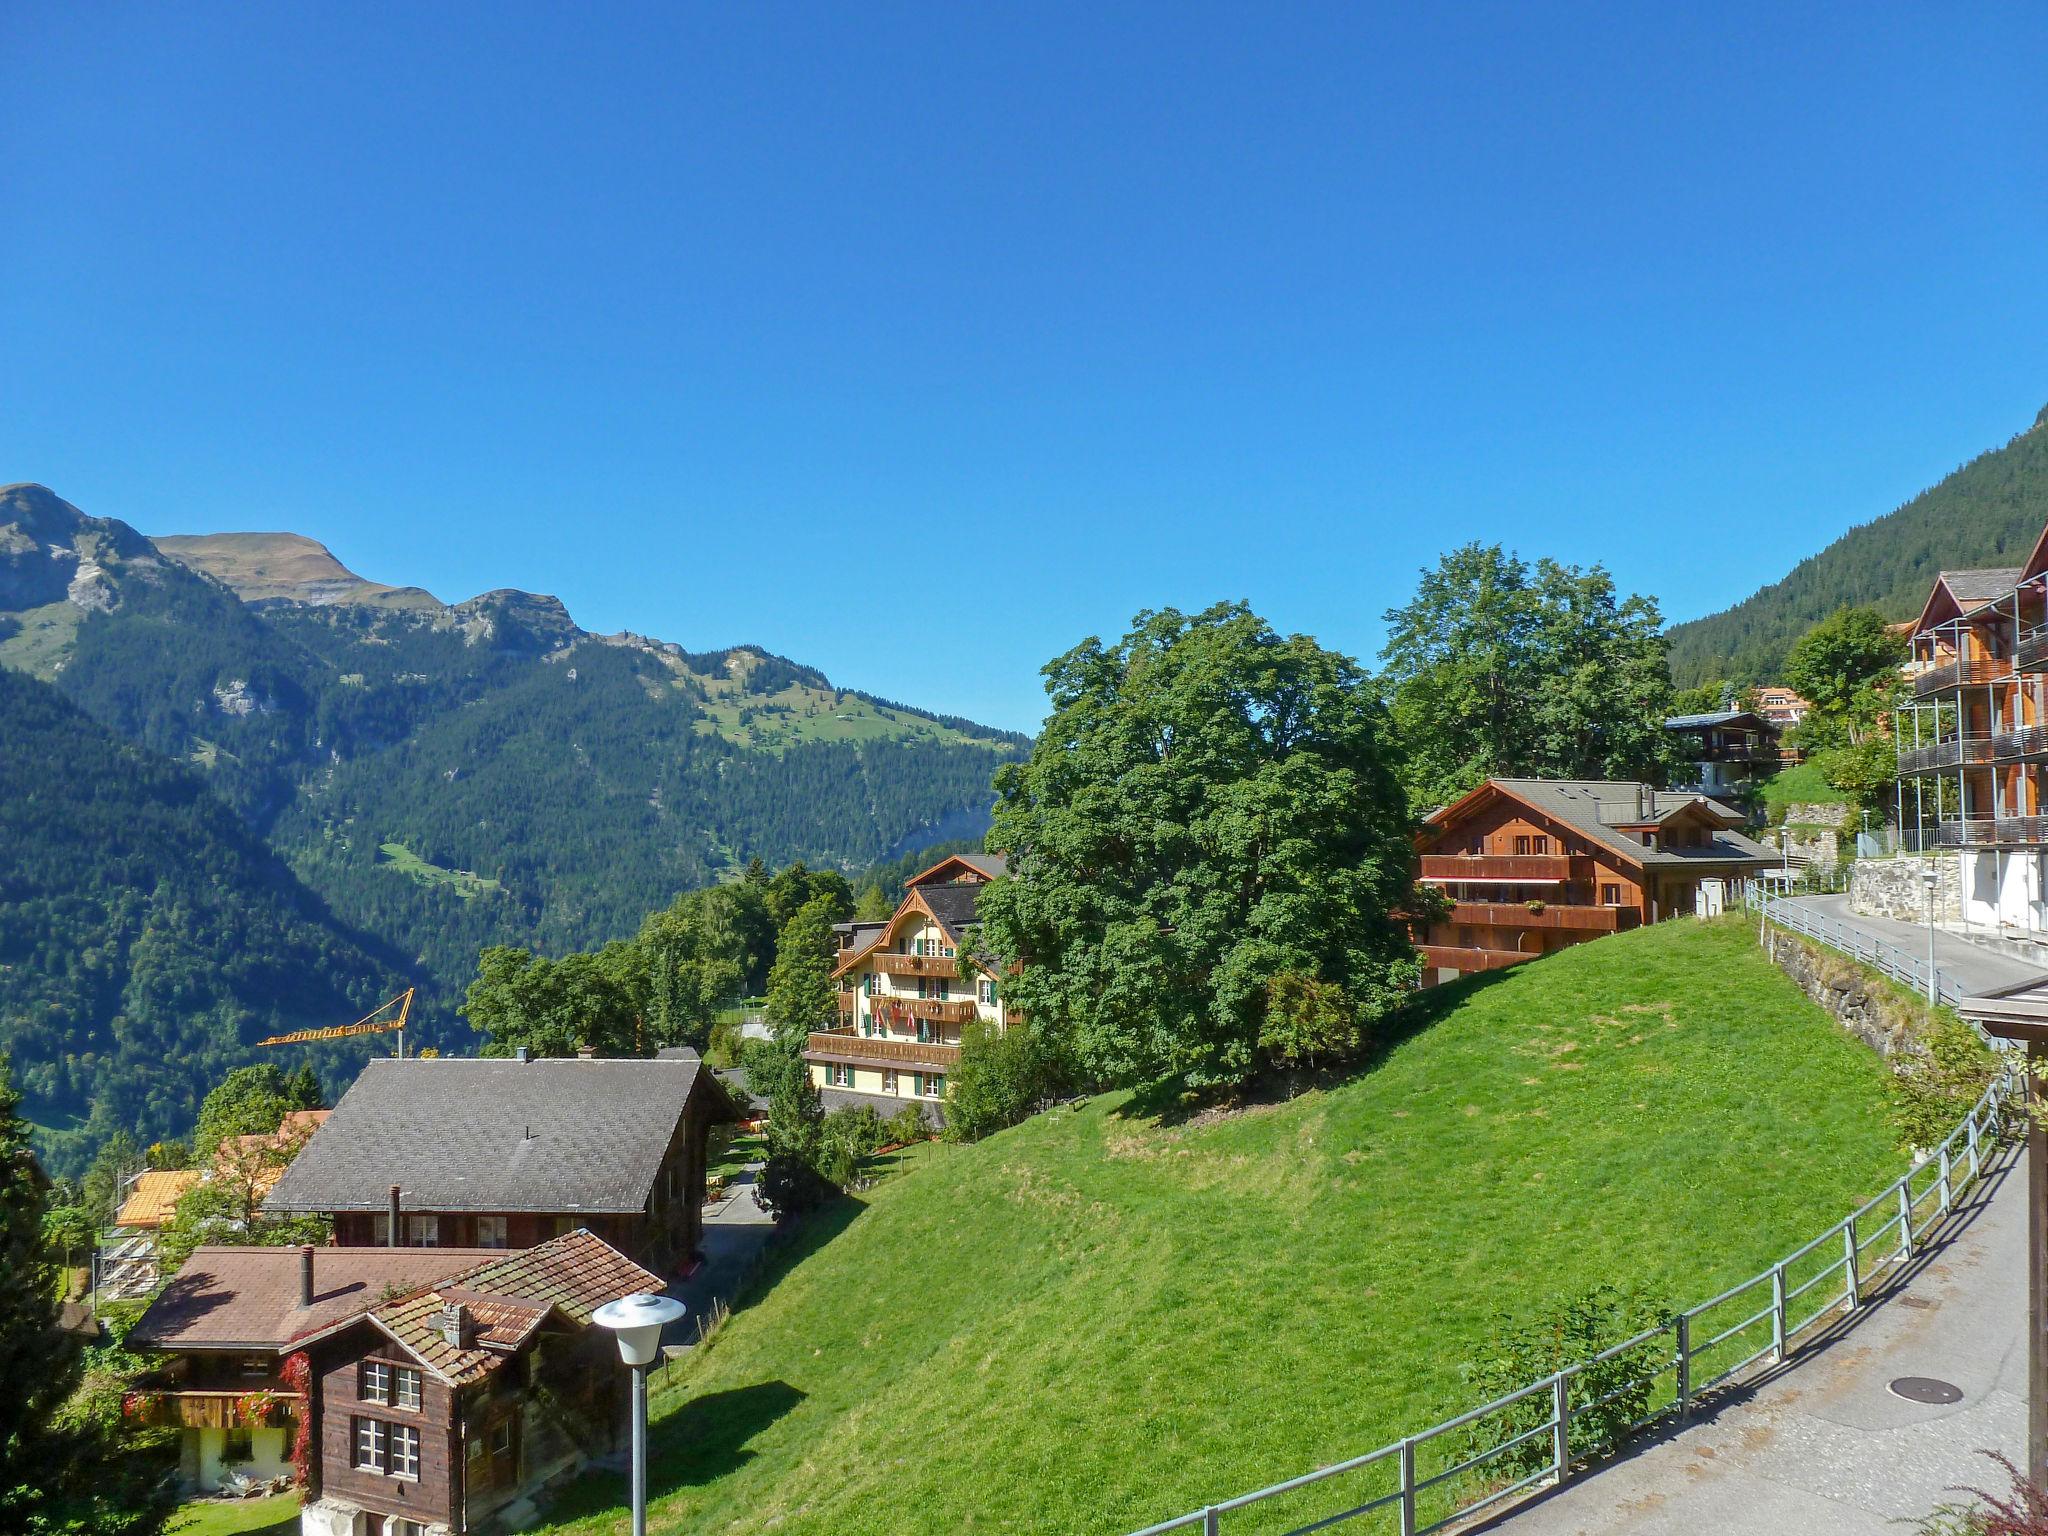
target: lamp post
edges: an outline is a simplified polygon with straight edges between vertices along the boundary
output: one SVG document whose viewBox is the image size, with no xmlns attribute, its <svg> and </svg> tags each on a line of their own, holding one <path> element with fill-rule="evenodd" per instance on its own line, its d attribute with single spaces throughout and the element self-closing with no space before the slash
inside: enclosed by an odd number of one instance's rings
<svg viewBox="0 0 2048 1536">
<path fill-rule="evenodd" d="M 622 1360 L 631 1370 L 632 1463 L 631 1478 L 633 1536 L 646 1536 L 647 1399 L 646 1372 L 659 1351 L 662 1328 L 683 1316 L 687 1308 L 670 1298 L 641 1293 L 621 1298 L 598 1308 L 593 1314 L 593 1322 L 614 1332 Z"/>
<path fill-rule="evenodd" d="M 1933 910 L 1934 895 L 1938 882 L 1938 873 L 1933 867 L 1925 867 L 1921 872 L 1924 895 L 1924 907 L 1928 932 L 1927 995 L 1930 1009 L 1938 1003 L 1935 961 L 1935 932 Z"/>
</svg>

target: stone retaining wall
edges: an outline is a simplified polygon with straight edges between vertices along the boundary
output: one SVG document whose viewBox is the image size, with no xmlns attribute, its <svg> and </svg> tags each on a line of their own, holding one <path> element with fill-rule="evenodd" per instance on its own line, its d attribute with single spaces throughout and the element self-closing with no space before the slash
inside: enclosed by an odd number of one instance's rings
<svg viewBox="0 0 2048 1536">
<path fill-rule="evenodd" d="M 1843 1027 L 1898 1068 L 1925 1055 L 1919 1032 L 1925 1014 L 1920 1006 L 1905 1001 L 1881 982 L 1867 977 L 1862 968 L 1845 957 L 1795 935 L 1772 928 L 1766 931 L 1767 955 L 1806 995 L 1833 1015 Z"/>
<path fill-rule="evenodd" d="M 1852 867 L 1849 892 L 1851 910 L 1859 914 L 1919 924 L 1927 919 L 1927 900 L 1921 873 L 1931 867 L 1938 876 L 1933 899 L 1935 921 L 1942 923 L 1962 922 L 1961 861 L 1953 857 L 1906 856 L 1857 860 Z"/>
</svg>

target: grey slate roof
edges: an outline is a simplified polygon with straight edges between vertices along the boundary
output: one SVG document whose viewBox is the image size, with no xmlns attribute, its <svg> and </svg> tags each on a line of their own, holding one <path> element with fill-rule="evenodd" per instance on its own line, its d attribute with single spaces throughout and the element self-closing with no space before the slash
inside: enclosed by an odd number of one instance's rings
<svg viewBox="0 0 2048 1536">
<path fill-rule="evenodd" d="M 1699 794 L 1657 790 L 1629 781 L 1589 781 L 1497 779 L 1489 781 L 1598 843 L 1646 867 L 1678 868 L 1701 865 L 1746 865 L 1778 862 L 1778 855 L 1726 825 L 1717 827 L 1711 840 L 1700 848 L 1648 848 L 1633 834 L 1619 830 L 1620 823 L 1664 822 L 1698 802 L 1719 822 L 1739 824 L 1743 817 L 1728 805 Z"/>
<path fill-rule="evenodd" d="M 1712 713 L 1686 715 L 1667 718 L 1663 723 L 1666 730 L 1689 730 L 1710 728 L 1742 721 L 1750 722 L 1751 728 L 1773 735 L 1779 734 L 1780 726 L 1751 711 L 1739 710 L 1724 710 Z"/>
<path fill-rule="evenodd" d="M 264 1207 L 272 1212 L 386 1210 L 390 1185 L 399 1185 L 402 1211 L 633 1213 L 643 1210 L 687 1102 L 705 1079 L 717 1110 L 730 1113 L 723 1090 L 696 1059 L 666 1057 L 654 1059 L 372 1059 L 268 1196 Z"/>
<path fill-rule="evenodd" d="M 967 853 L 957 857 L 990 878 L 997 878 L 1007 874 L 1007 860 L 1005 854 Z"/>
<path fill-rule="evenodd" d="M 1966 609 L 1993 601 L 2012 592 L 2022 578 L 2023 569 L 2018 566 L 1972 570 L 1940 572 L 1938 579 L 1947 586 L 1959 605 Z"/>
<path fill-rule="evenodd" d="M 986 887 L 983 882 L 962 882 L 919 887 L 918 892 L 951 938 L 957 940 L 962 927 L 974 921 L 978 895 Z"/>
</svg>

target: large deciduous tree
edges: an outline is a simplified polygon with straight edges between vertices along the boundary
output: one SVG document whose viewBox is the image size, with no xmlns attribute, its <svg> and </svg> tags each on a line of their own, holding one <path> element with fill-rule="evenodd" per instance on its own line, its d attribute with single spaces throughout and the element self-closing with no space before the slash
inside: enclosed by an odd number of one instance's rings
<svg viewBox="0 0 2048 1536">
<path fill-rule="evenodd" d="M 842 903 L 836 892 L 811 899 L 796 909 L 779 934 L 775 962 L 771 970 L 765 1010 L 768 1022 L 785 1048 L 800 1050 L 810 1030 L 826 1028 L 834 1022 L 836 1007 L 832 977 L 834 948 L 832 925 L 851 909 L 850 892 Z"/>
<path fill-rule="evenodd" d="M 522 949 L 494 946 L 481 953 L 478 972 L 460 1010 L 473 1026 L 491 1037 L 486 1054 L 507 1054 L 520 1045 L 541 1056 L 567 1056 L 588 1043 L 604 1056 L 626 1056 L 640 1053 L 642 1045 L 639 1011 L 633 993 L 603 952 L 570 954 L 554 961 Z"/>
<path fill-rule="evenodd" d="M 1866 607 L 1840 609 L 1808 630 L 1789 650 L 1783 674 L 1786 685 L 1807 699 L 1812 709 L 1801 731 L 1809 745 L 1861 744 L 1882 710 L 1883 692 L 1909 651 L 1906 639 L 1891 629 L 1880 610 Z"/>
<path fill-rule="evenodd" d="M 1671 695 L 1658 609 L 1647 596 L 1621 596 L 1603 566 L 1582 570 L 1545 559 L 1532 568 L 1499 546 L 1474 543 L 1452 551 L 1423 573 L 1414 599 L 1389 613 L 1382 679 L 1404 751 L 1404 780 L 1419 810 L 1445 804 L 1489 777 L 1654 778 L 1669 765 L 1671 750 L 1661 724 L 1670 712 Z"/>
<path fill-rule="evenodd" d="M 1387 718 L 1358 664 L 1301 636 L 1281 636 L 1240 603 L 1189 616 L 1172 610 L 1140 613 L 1131 632 L 1110 646 L 1091 638 L 1044 669 L 1052 710 L 1029 761 L 1000 770 L 990 847 L 1008 853 L 1010 874 L 984 891 L 978 908 L 987 944 L 1006 966 L 1005 996 L 1057 1050 L 1098 1080 L 1130 1082 L 1177 1073 L 1196 1091 L 1241 1084 L 1258 1069 L 1270 984 L 1287 973 L 1316 979 L 1363 1025 L 1393 1005 L 1415 978 L 1413 950 L 1393 915 L 1409 889 L 1408 817 L 1387 737 Z"/>
</svg>

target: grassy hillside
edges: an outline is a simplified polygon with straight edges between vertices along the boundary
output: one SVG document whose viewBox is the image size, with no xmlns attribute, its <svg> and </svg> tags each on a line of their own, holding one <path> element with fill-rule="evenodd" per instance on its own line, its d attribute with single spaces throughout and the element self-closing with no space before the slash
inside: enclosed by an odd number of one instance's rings
<svg viewBox="0 0 2048 1536">
<path fill-rule="evenodd" d="M 1702 1299 L 1826 1226 L 1903 1166 L 1884 1125 L 1884 1069 L 1760 957 L 1744 926 L 1676 923 L 1603 941 L 1427 997 L 1434 1020 L 1342 1087 L 1202 1125 L 1164 1123 L 1125 1094 L 1045 1115 L 843 1204 L 656 1407 L 653 1530 L 703 1536 L 1051 1531 L 1113 1535 L 1388 1441 L 1475 1403 L 1465 1372 L 1504 1311 L 1526 1316 L 1603 1281 L 1639 1284 L 1678 1304 Z M 586 1482 L 553 1517 L 580 1536 L 625 1528 L 615 1480 Z M 1302 1504 L 1273 1512 L 1297 1522 L 1330 1510 Z"/>
<path fill-rule="evenodd" d="M 1789 644 L 1816 621 L 1844 605 L 1876 604 L 1895 620 L 1917 614 L 1938 570 L 2020 564 L 2048 521 L 2048 408 L 2031 427 L 1997 449 L 1983 454 L 1892 512 L 1850 531 L 1783 577 L 1730 609 L 1670 629 L 1670 669 L 1680 687 L 1721 678 L 1742 682 L 1774 681 Z"/>
</svg>

